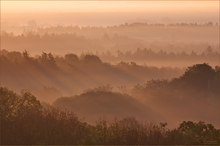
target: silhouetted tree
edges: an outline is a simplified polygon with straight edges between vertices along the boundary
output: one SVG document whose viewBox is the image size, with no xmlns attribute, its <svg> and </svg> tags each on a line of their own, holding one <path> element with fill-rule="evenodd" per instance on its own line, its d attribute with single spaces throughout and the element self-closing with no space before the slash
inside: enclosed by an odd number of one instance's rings
<svg viewBox="0 0 220 146">
<path fill-rule="evenodd" d="M 215 71 L 212 67 L 205 63 L 203 64 L 199 64 L 193 65 L 193 66 L 188 68 L 185 72 L 181 78 L 184 83 L 186 83 L 186 86 L 192 87 L 196 88 L 200 90 L 209 90 L 211 85 L 211 83 L 215 75 Z"/>
<path fill-rule="evenodd" d="M 87 63 L 102 63 L 102 62 L 98 56 L 92 55 L 86 55 L 83 57 L 83 61 Z"/>
</svg>

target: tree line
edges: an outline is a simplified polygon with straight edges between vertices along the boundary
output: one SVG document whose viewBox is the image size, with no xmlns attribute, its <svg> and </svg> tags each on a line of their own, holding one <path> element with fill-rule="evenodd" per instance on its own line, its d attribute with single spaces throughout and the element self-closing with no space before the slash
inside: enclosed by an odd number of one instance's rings
<svg viewBox="0 0 220 146">
<path fill-rule="evenodd" d="M 50 106 L 41 104 L 31 93 L 24 91 L 19 95 L 8 89 L 1 86 L 0 91 L 0 116 L 1 144 L 81 144 L 130 144 L 128 145 L 137 144 L 220 144 L 220 130 L 215 128 L 213 125 L 202 122 L 183 121 L 177 128 L 171 129 L 166 128 L 167 123 L 147 123 L 138 121 L 133 118 L 126 118 L 114 121 L 110 123 L 105 120 L 100 120 L 94 125 L 89 124 L 80 120 L 75 114 L 67 111 L 62 111 Z"/>
<path fill-rule="evenodd" d="M 98 56 L 91 54 L 84 54 L 80 55 L 72 54 L 68 54 L 61 56 L 56 55 L 49 53 L 44 52 L 40 55 L 34 57 L 30 55 L 27 51 L 20 52 L 16 51 L 12 51 L 0 50 L 0 65 L 2 69 L 0 71 L 1 75 L 0 77 L 2 85 L 9 87 L 15 91 L 19 91 L 22 89 L 29 89 L 34 94 L 40 97 L 45 97 L 45 99 L 49 97 L 53 98 L 58 95 L 61 96 L 62 94 L 71 95 L 78 93 L 89 88 L 100 86 L 104 84 L 110 84 L 113 86 L 118 86 L 122 84 L 126 85 L 130 85 L 139 83 L 149 79 L 158 78 L 157 79 L 174 77 L 180 74 L 182 70 L 178 68 L 174 68 L 168 67 L 161 68 L 149 66 L 143 66 L 133 63 L 125 63 L 113 64 L 102 61 Z M 54 88 L 54 91 L 57 90 L 55 95 L 50 91 L 50 96 L 46 93 L 48 88 Z M 44 93 L 45 91 L 45 95 L 42 95 Z"/>
<path fill-rule="evenodd" d="M 119 51 L 119 50 L 115 53 L 111 53 L 110 51 L 102 52 L 104 53 L 100 53 L 97 55 L 101 57 L 100 58 L 106 61 L 110 61 L 120 62 L 121 60 L 129 62 L 129 61 L 140 62 L 145 62 L 143 63 L 159 61 L 164 62 L 181 62 L 181 61 L 186 63 L 187 62 L 205 62 L 218 63 L 220 55 L 219 52 L 213 50 L 211 46 L 208 46 L 204 51 L 200 53 L 193 51 L 190 52 L 192 53 L 188 53 L 184 51 L 180 52 L 167 52 L 162 50 L 156 51 L 151 50 L 153 49 L 142 48 L 144 49 L 139 48 L 134 51 Z"/>
</svg>

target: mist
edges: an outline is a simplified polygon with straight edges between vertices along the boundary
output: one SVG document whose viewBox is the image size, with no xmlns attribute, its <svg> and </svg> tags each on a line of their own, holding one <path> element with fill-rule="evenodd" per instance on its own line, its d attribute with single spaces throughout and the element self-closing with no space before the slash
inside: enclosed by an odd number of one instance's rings
<svg viewBox="0 0 220 146">
<path fill-rule="evenodd" d="M 151 144 L 164 145 L 201 145 L 220 144 L 220 113 L 218 109 L 220 105 L 220 84 L 219 1 L 87 1 L 1 1 L 0 68 L 0 144 L 12 144 L 73 145 L 102 144 L 111 145 L 147 145 Z"/>
</svg>

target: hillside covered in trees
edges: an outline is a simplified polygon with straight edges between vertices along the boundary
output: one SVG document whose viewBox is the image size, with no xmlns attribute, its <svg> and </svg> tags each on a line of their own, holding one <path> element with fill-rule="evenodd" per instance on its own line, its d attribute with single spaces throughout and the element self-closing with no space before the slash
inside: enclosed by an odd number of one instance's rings
<svg viewBox="0 0 220 146">
<path fill-rule="evenodd" d="M 10 90 L 1 87 L 0 90 L 0 125 L 1 139 L 0 144 L 6 145 L 17 144 L 23 145 L 30 144 L 83 144 L 161 144 L 220 144 L 220 130 L 215 128 L 212 124 L 208 124 L 200 121 L 201 122 L 184 121 L 175 128 L 171 129 L 166 128 L 167 123 L 151 123 L 141 122 L 133 118 L 124 118 L 110 123 L 105 120 L 99 120 L 95 125 L 91 125 L 78 119 L 74 113 L 58 110 L 50 106 L 41 104 L 31 93 L 25 92 L 19 95 Z"/>
<path fill-rule="evenodd" d="M 119 1 L 115 0 L 111 1 L 70 0 L 66 1 L 30 1 L 2 0 L 0 6 L 1 13 L 0 48 L 0 145 L 220 145 L 220 76 L 219 1 L 155 1 L 141 0 L 135 1 L 125 0 Z"/>
<path fill-rule="evenodd" d="M 203 24 L 195 23 L 158 24 L 136 23 L 127 23 L 120 25 L 104 27 L 80 26 L 75 26 L 71 25 L 67 26 L 58 25 L 53 26 L 41 27 L 33 22 L 24 27 L 20 26 L 22 31 L 17 34 L 15 30 L 11 32 L 3 29 L 1 33 L 1 48 L 12 51 L 21 51 L 26 50 L 33 54 L 38 55 L 42 52 L 53 52 L 60 55 L 64 55 L 69 52 L 74 53 L 78 55 L 82 53 L 92 53 L 97 55 L 104 61 L 112 63 L 118 63 L 122 61 L 128 62 L 132 61 L 142 65 L 143 63 L 159 66 L 179 66 L 184 67 L 204 61 L 212 65 L 217 65 L 219 61 L 219 24 L 215 24 L 208 22 Z"/>
<path fill-rule="evenodd" d="M 184 69 L 178 68 L 164 67 L 158 68 L 160 67 L 147 66 L 139 65 L 134 62 L 126 63 L 128 62 L 122 62 L 115 65 L 109 64 L 111 63 L 104 62 L 98 57 L 94 55 L 90 54 L 78 56 L 74 54 L 67 54 L 64 56 L 60 56 L 54 55 L 50 53 L 43 53 L 39 56 L 34 57 L 30 56 L 27 51 L 22 52 L 9 52 L 5 50 L 0 50 L 0 65 L 2 69 L 0 71 L 1 77 L 0 75 L 1 84 L 14 90 L 18 92 L 24 89 L 32 92 L 33 94 L 38 96 L 40 100 L 50 102 L 57 97 L 77 94 L 89 89 L 109 84 L 110 85 L 116 87 L 124 86 L 131 87 L 139 83 L 143 83 L 151 79 L 168 79 L 174 77 L 176 77 L 182 73 Z"/>
<path fill-rule="evenodd" d="M 23 53 L 17 52 L 10 52 L 3 50 L 1 53 L 1 67 L 5 67 L 1 72 L 1 85 L 14 90 L 17 92 L 33 92 L 43 104 L 48 103 L 61 110 L 73 112 L 90 124 L 94 124 L 98 119 L 103 118 L 111 122 L 116 118 L 120 118 L 133 117 L 139 120 L 149 121 L 155 123 L 159 121 L 165 121 L 169 123 L 172 128 L 176 126 L 182 121 L 186 120 L 199 121 L 204 121 L 212 123 L 216 126 L 220 126 L 219 112 L 218 109 L 220 101 L 219 95 L 220 77 L 220 73 L 219 66 L 213 67 L 205 63 L 193 65 L 185 70 L 177 68 L 162 68 L 143 66 L 132 63 L 127 63 L 123 62 L 119 64 L 115 65 L 103 62 L 96 55 L 89 55 L 79 56 L 72 54 L 68 54 L 63 57 L 45 53 L 40 56 L 32 57 L 25 50 Z"/>
<path fill-rule="evenodd" d="M 207 121 L 219 126 L 220 118 L 219 119 L 220 112 L 217 110 L 220 105 L 219 91 L 220 81 L 220 71 L 218 65 L 215 69 L 206 64 L 197 64 L 186 69 L 185 73 L 179 77 L 169 80 L 151 80 L 144 84 L 139 84 L 130 89 L 122 88 L 118 91 L 113 90 L 110 86 L 105 86 L 93 89 L 79 95 L 68 97 L 64 97 L 57 99 L 54 103 L 55 106 L 65 110 L 69 110 L 77 113 L 87 121 L 89 122 L 93 122 L 97 119 L 102 116 L 110 121 L 116 117 L 135 117 L 140 120 L 145 120 L 154 122 L 157 121 L 165 121 L 169 123 L 173 126 L 186 119 L 196 121 Z"/>
<path fill-rule="evenodd" d="M 21 92 L 30 92 L 34 95 L 43 103 L 48 103 L 60 109 L 70 111 L 75 113 L 84 120 L 89 123 L 95 123 L 100 118 L 104 118 L 110 121 L 117 117 L 134 117 L 138 120 L 145 120 L 153 122 L 163 121 L 169 122 L 171 127 L 175 127 L 180 122 L 186 120 L 204 121 L 212 123 L 216 126 L 220 126 L 219 124 L 220 120 L 218 116 L 220 114 L 218 110 L 220 98 L 219 97 L 220 93 L 218 89 L 220 85 L 220 75 L 219 66 L 213 67 L 205 63 L 201 64 L 197 64 L 187 68 L 188 69 L 166 67 L 162 68 L 139 65 L 133 62 L 128 63 L 124 62 L 114 65 L 103 61 L 98 57 L 90 54 L 78 56 L 74 54 L 67 54 L 64 56 L 57 56 L 50 53 L 43 53 L 39 56 L 31 57 L 27 51 L 21 52 L 10 52 L 1 50 L 0 65 L 2 68 L 0 71 L 1 86 L 11 89 L 18 93 Z"/>
</svg>

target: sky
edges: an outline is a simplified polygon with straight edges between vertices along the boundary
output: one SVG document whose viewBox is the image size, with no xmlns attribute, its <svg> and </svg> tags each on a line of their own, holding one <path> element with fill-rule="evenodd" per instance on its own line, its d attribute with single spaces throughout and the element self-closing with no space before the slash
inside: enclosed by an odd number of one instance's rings
<svg viewBox="0 0 220 146">
<path fill-rule="evenodd" d="M 147 0 L 145 1 L 128 1 L 124 0 L 116 1 L 117 0 L 106 1 L 108 0 L 98 1 L 91 0 L 87 1 L 86 0 L 80 1 L 68 0 L 64 1 L 46 0 L 45 1 L 39 0 L 31 1 L 5 0 L 1 0 L 1 21 L 3 28 L 11 28 L 12 25 L 23 25 L 28 22 L 33 20 L 37 22 L 37 24 L 44 25 L 89 25 L 93 26 L 100 25 L 115 25 L 119 24 L 136 22 L 159 23 L 193 22 L 203 23 L 204 22 L 211 21 L 215 23 L 219 21 L 219 1 L 215 0 L 199 1 L 200 0 L 195 1 L 187 0 L 183 1 L 177 0 L 166 1 L 168 0 L 158 1 L 160 0 L 152 1 Z"/>
<path fill-rule="evenodd" d="M 202 1 L 147 1 L 38 1 L 12 1 L 5 0 L 1 1 L 2 12 L 58 12 L 112 12 L 132 12 L 155 11 L 165 11 L 167 12 L 172 11 L 176 11 L 193 12 L 197 11 L 202 12 L 207 11 L 211 12 L 215 11 L 219 9 L 219 2 L 218 0 L 212 1 L 214 0 Z"/>
</svg>

